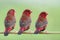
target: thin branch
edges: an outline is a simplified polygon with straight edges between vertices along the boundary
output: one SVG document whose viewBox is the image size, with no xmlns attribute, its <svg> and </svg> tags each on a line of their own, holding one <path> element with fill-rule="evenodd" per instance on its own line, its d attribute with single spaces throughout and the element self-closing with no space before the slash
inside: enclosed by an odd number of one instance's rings
<svg viewBox="0 0 60 40">
<path fill-rule="evenodd" d="M 53 32 L 55 33 L 51 32 L 46 32 L 48 33 L 44 32 L 40 32 L 39 34 L 60 34 L 60 33 L 58 33 L 56 32 L 57 33 Z M 35 34 L 32 32 L 23 32 L 23 34 Z M 11 32 L 8 34 L 17 34 L 17 32 Z M 0 32 L 0 34 L 4 34 L 4 32 Z"/>
</svg>

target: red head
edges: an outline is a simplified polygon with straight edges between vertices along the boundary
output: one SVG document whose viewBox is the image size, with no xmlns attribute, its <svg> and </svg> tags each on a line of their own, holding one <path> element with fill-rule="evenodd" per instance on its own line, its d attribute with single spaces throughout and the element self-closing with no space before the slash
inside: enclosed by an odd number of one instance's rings
<svg viewBox="0 0 60 40">
<path fill-rule="evenodd" d="M 44 17 L 42 18 L 46 18 L 47 15 L 49 15 L 45 12 L 41 12 L 39 16 Z"/>
<path fill-rule="evenodd" d="M 7 14 L 8 15 L 9 14 L 13 16 L 14 16 L 15 12 L 15 10 L 14 9 L 10 9 Z"/>
<path fill-rule="evenodd" d="M 24 10 L 23 14 L 28 15 L 26 16 L 31 16 L 29 15 L 33 12 L 31 10 L 27 9 L 25 10 Z"/>
</svg>

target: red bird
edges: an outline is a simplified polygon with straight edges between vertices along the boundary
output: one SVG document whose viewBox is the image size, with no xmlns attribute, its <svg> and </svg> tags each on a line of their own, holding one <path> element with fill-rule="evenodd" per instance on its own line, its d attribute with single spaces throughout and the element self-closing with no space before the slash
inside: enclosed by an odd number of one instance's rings
<svg viewBox="0 0 60 40">
<path fill-rule="evenodd" d="M 8 36 L 9 32 L 14 29 L 16 21 L 15 16 L 15 10 L 14 9 L 10 9 L 8 12 L 4 22 L 5 26 L 5 29 L 4 36 Z"/>
<path fill-rule="evenodd" d="M 31 22 L 31 17 L 30 16 L 32 12 L 30 11 L 32 10 L 27 9 L 25 10 L 24 11 L 21 18 L 19 24 L 20 22 L 20 29 L 18 33 L 18 34 L 22 34 L 22 33 L 30 28 Z"/>
<path fill-rule="evenodd" d="M 40 33 L 40 32 L 45 30 L 48 23 L 47 18 L 46 18 L 48 14 L 45 12 L 41 12 L 36 23 L 35 28 L 36 26 L 36 31 L 33 33 L 36 34 Z"/>
</svg>

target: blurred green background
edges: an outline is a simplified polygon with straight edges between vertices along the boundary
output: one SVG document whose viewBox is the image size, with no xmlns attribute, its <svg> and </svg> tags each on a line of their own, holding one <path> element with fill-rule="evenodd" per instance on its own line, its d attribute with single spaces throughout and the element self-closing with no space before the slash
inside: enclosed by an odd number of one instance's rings
<svg viewBox="0 0 60 40">
<path fill-rule="evenodd" d="M 16 13 L 15 15 L 16 17 L 16 22 L 17 20 L 15 28 L 13 31 L 15 32 L 16 30 L 18 33 L 19 29 L 19 20 L 21 17 L 22 16 L 22 12 L 26 9 L 28 9 L 32 10 L 31 19 L 32 19 L 31 28 L 27 31 L 34 31 L 35 29 L 35 23 L 37 19 L 40 12 L 44 11 L 48 12 L 48 16 L 47 17 L 48 21 L 48 25 L 46 31 L 50 32 L 48 31 L 55 32 L 60 32 L 60 0 L 0 0 L 0 32 L 4 32 L 4 20 L 9 9 L 13 9 L 11 8 L 15 9 Z M 14 34 L 8 34 L 10 35 L 6 37 L 2 34 L 0 34 L 0 40 L 60 40 L 60 34 L 37 34 L 39 35 L 31 34 L 24 34 L 20 35 Z"/>
</svg>

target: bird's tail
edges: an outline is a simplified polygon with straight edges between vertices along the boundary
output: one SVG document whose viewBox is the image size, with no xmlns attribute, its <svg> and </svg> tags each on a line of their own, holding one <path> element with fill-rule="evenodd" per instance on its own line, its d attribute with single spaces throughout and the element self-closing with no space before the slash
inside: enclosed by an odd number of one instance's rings
<svg viewBox="0 0 60 40">
<path fill-rule="evenodd" d="M 6 27 L 8 28 L 5 28 L 4 36 L 8 36 L 9 32 L 13 29 L 10 27 Z"/>
<path fill-rule="evenodd" d="M 19 35 L 23 33 L 25 31 L 25 27 L 21 27 L 18 33 Z"/>
</svg>

